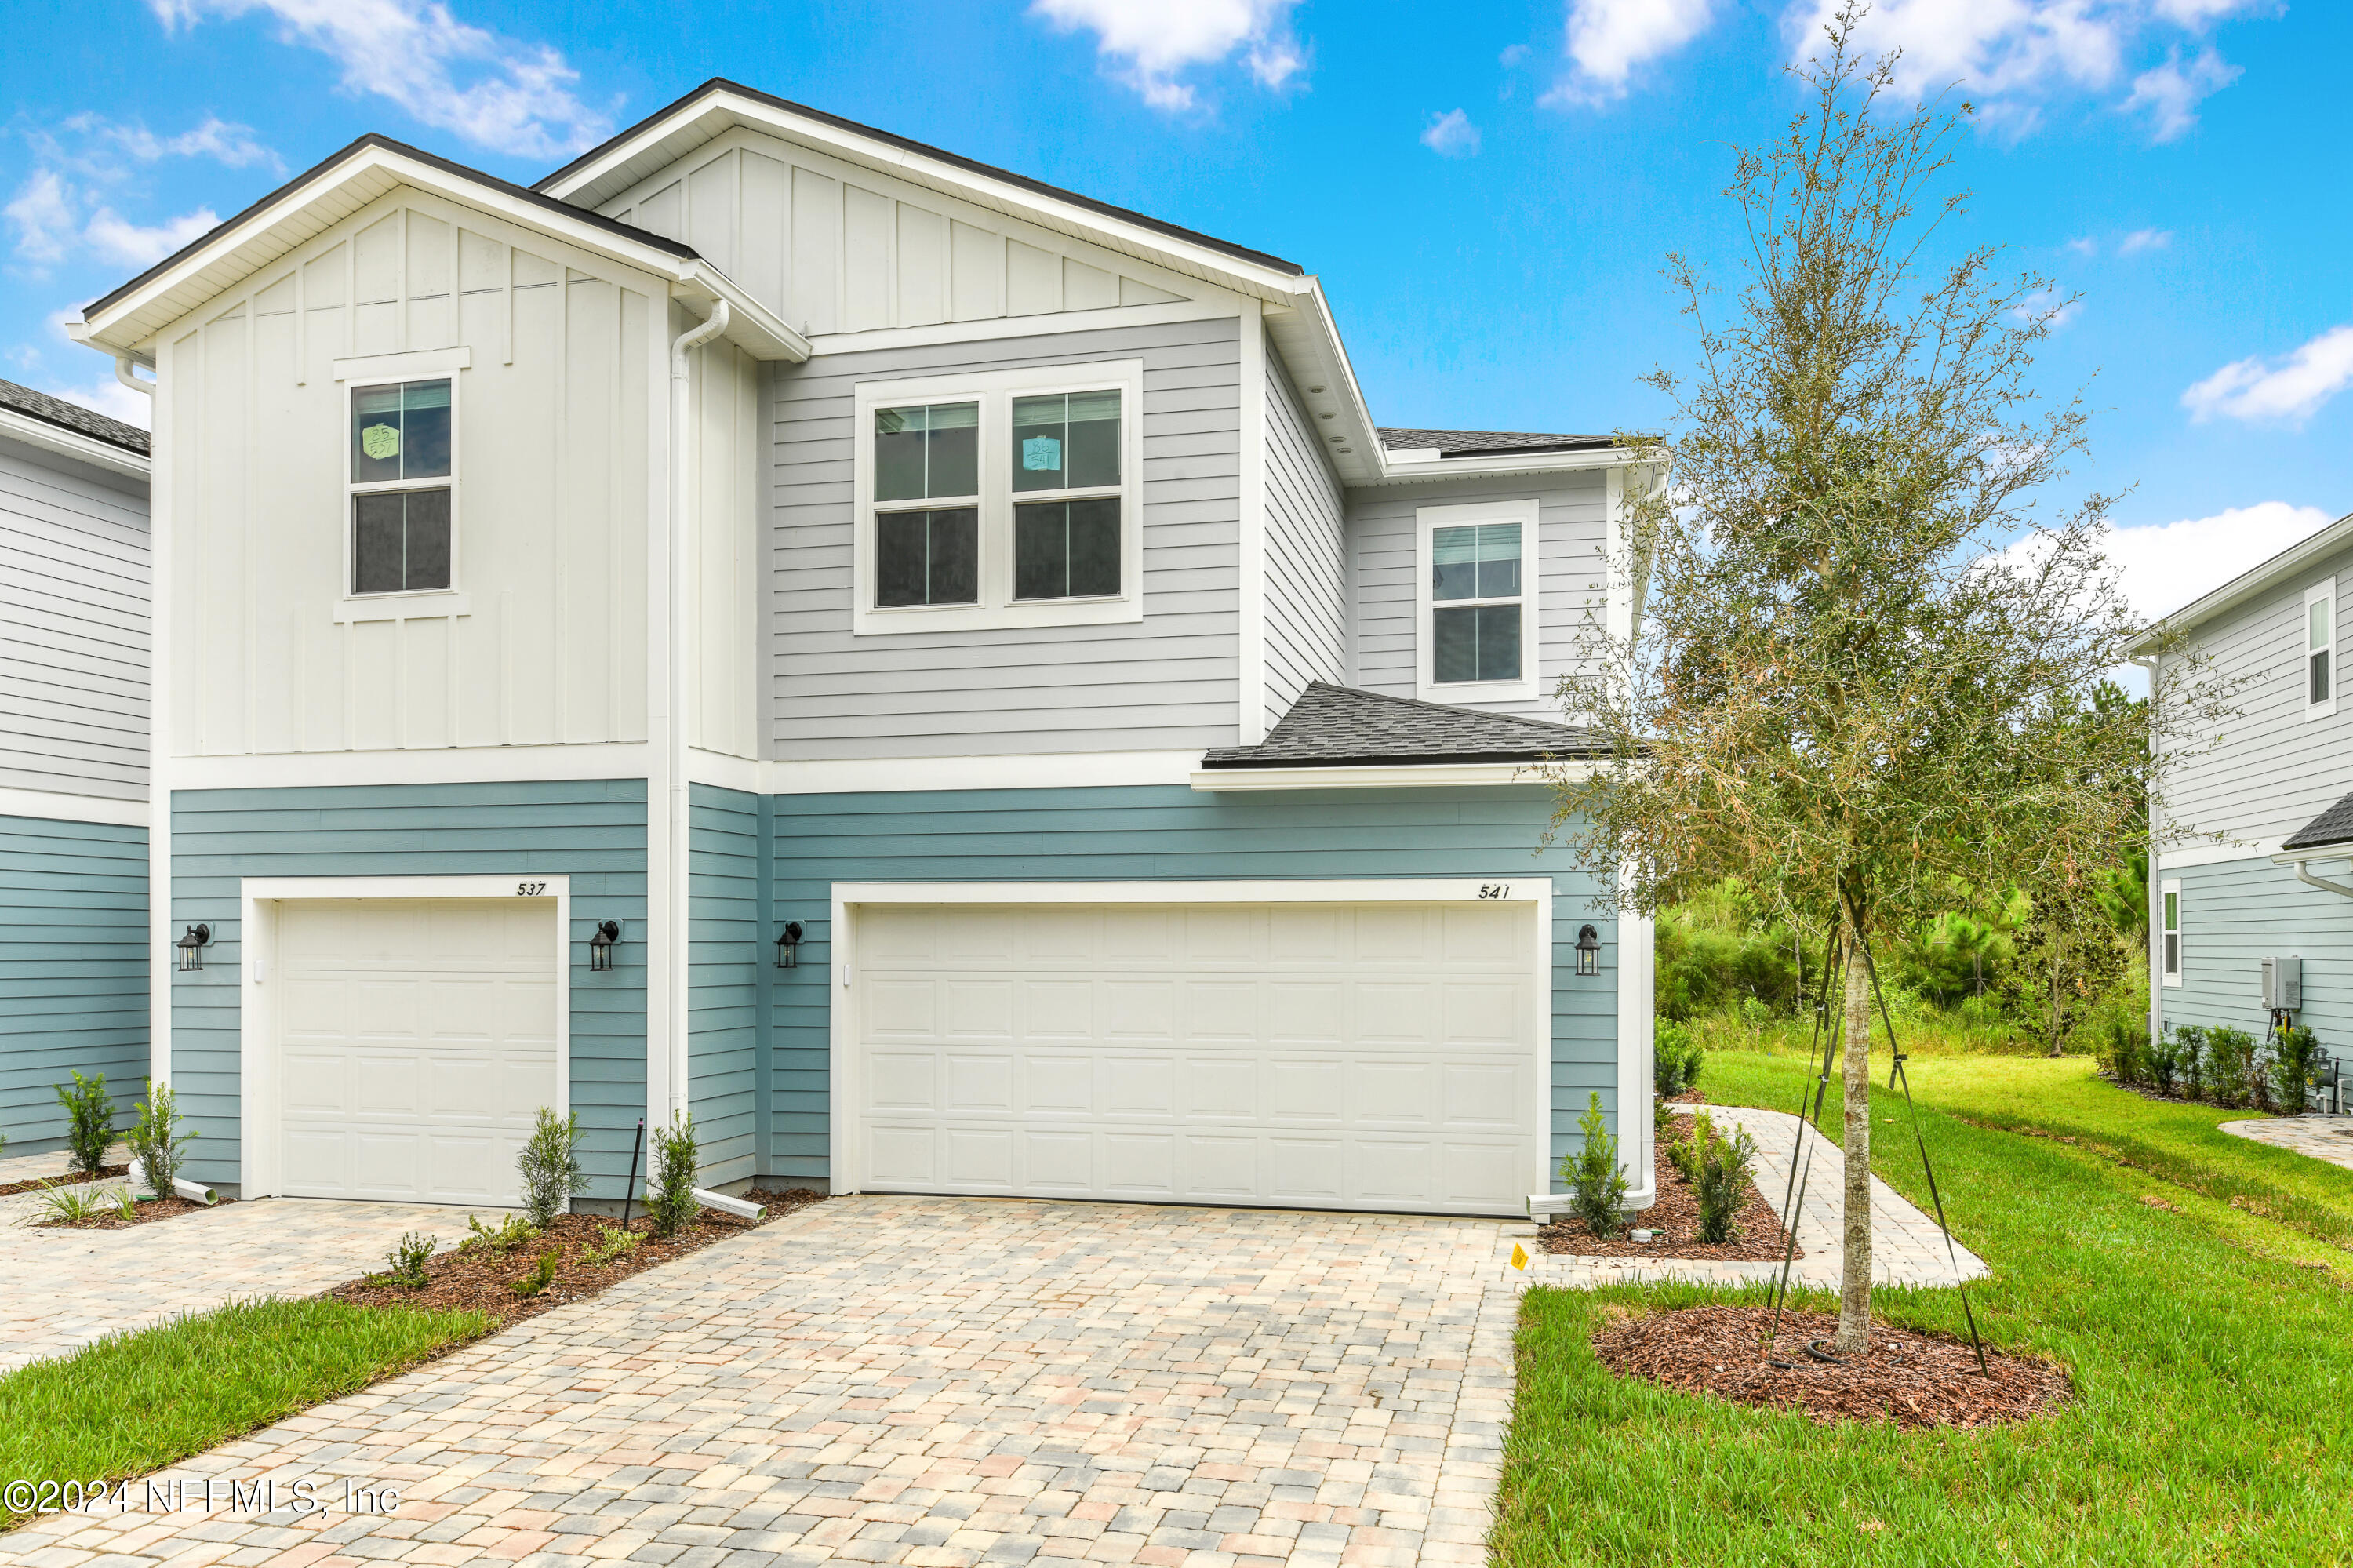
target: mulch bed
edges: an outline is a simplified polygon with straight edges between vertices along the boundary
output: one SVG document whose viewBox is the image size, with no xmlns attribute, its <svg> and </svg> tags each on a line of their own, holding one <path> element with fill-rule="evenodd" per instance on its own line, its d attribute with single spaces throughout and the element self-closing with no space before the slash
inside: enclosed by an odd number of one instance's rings
<svg viewBox="0 0 2353 1568">
<path fill-rule="evenodd" d="M 1784 1310 L 1775 1345 L 1778 1359 L 1794 1363 L 1794 1371 L 1772 1366 L 1761 1347 L 1775 1316 L 1769 1308 L 1711 1306 L 1624 1319 L 1596 1333 L 1592 1342 L 1599 1360 L 1620 1375 L 1775 1409 L 1799 1410 L 1820 1425 L 1850 1421 L 1891 1421 L 1902 1428 L 1978 1427 L 2022 1420 L 2066 1404 L 2073 1390 L 2066 1372 L 2043 1361 L 1986 1351 L 1989 1376 L 1979 1372 L 1976 1354 L 1968 1343 L 1874 1322 L 1871 1348 L 1861 1360 L 1835 1365 L 1817 1361 L 1806 1353 L 1809 1340 L 1834 1338 L 1838 1320 L 1829 1314 Z"/>
<path fill-rule="evenodd" d="M 633 1216 L 628 1228 L 640 1238 L 638 1245 L 607 1264 L 587 1263 L 581 1253 L 607 1229 L 619 1229 L 618 1216 L 561 1214 L 549 1230 L 505 1253 L 458 1249 L 464 1236 L 441 1238 L 450 1244 L 426 1262 L 427 1285 L 414 1290 L 374 1274 L 324 1292 L 328 1297 L 359 1305 L 478 1310 L 497 1329 L 565 1303 L 588 1298 L 618 1281 L 822 1201 L 823 1194 L 802 1190 L 754 1190 L 741 1195 L 767 1208 L 763 1222 L 747 1222 L 705 1208 L 694 1224 L 667 1239 L 652 1239 L 649 1221 L 641 1213 Z M 561 1246 L 563 1255 L 551 1284 L 533 1297 L 517 1296 L 510 1285 L 530 1274 L 550 1246 Z"/>
<path fill-rule="evenodd" d="M 1664 1233 L 1664 1238 L 1639 1244 L 1627 1232 L 1611 1238 L 1595 1238 L 1582 1222 L 1570 1217 L 1539 1228 L 1538 1238 L 1543 1250 L 1551 1254 L 1743 1261 L 1780 1261 L 1789 1242 L 1787 1231 L 1753 1181 L 1736 1219 L 1734 1239 L 1721 1244 L 1698 1241 L 1698 1205 L 1695 1193 L 1667 1156 L 1668 1139 L 1661 1139 L 1654 1152 L 1656 1204 L 1633 1217 L 1630 1225 Z M 1687 1138 L 1694 1133 L 1695 1116 L 1677 1115 L 1672 1138 Z"/>
<path fill-rule="evenodd" d="M 185 1214 L 206 1213 L 232 1204 L 237 1200 L 225 1198 L 210 1205 L 174 1196 L 163 1199 L 151 1198 L 134 1203 L 132 1219 L 126 1221 L 111 1208 L 89 1219 L 78 1221 L 34 1221 L 31 1228 L 93 1230 L 117 1230 L 177 1217 Z"/>
<path fill-rule="evenodd" d="M 81 1184 L 93 1181 L 110 1179 L 129 1174 L 129 1166 L 125 1164 L 102 1166 L 95 1178 L 78 1171 L 47 1177 L 36 1178 L 0 1184 L 0 1198 L 54 1187 Z"/>
</svg>

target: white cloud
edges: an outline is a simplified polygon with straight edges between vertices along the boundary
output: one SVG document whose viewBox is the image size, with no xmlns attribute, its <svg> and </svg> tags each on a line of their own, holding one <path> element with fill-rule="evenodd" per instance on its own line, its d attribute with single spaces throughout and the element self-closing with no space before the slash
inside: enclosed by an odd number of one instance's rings
<svg viewBox="0 0 2353 1568">
<path fill-rule="evenodd" d="M 1526 60 L 1531 53 L 1530 47 L 1525 43 L 1514 43 L 1505 48 L 1498 56 L 1499 64 L 1507 69 L 1515 68 Z"/>
<path fill-rule="evenodd" d="M 2319 334 L 2284 357 L 2269 360 L 2256 355 L 2227 365 L 2184 391 L 2180 402 L 2199 422 L 2221 416 L 2248 420 L 2279 420 L 2300 423 L 2349 385 L 2353 385 L 2353 325 L 2339 325 Z"/>
<path fill-rule="evenodd" d="M 1482 134 L 1478 127 L 1472 122 L 1463 110 L 1459 108 L 1443 113 L 1433 113 L 1419 138 L 1421 143 L 1442 156 L 1455 158 L 1473 156 L 1481 150 Z"/>
<path fill-rule="evenodd" d="M 1062 31 L 1089 30 L 1098 35 L 1100 56 L 1122 63 L 1115 73 L 1152 106 L 1172 111 L 1193 110 L 1198 101 L 1196 87 L 1177 78 L 1187 69 L 1219 64 L 1240 52 L 1244 69 L 1260 86 L 1280 90 L 1305 70 L 1305 55 L 1290 30 L 1290 15 L 1298 0 L 1034 0 L 1029 12 Z"/>
<path fill-rule="evenodd" d="M 2065 249 L 2072 252 L 2081 256 L 2089 257 L 2096 254 L 2098 248 L 2097 240 L 2090 237 L 2079 237 L 2066 242 Z"/>
<path fill-rule="evenodd" d="M 1711 0 L 1569 0 L 1565 52 L 1572 66 L 1571 75 L 1545 96 L 1545 103 L 1603 104 L 1626 96 L 1636 69 L 1684 46 L 1710 24 L 1713 9 Z"/>
<path fill-rule="evenodd" d="M 2204 517 L 2142 526 L 2112 528 L 2105 551 L 2135 610 L 2152 619 L 2172 612 L 2305 538 L 2335 519 L 2318 507 L 2268 501 Z"/>
<path fill-rule="evenodd" d="M 2129 256 L 2147 250 L 2169 248 L 2174 237 L 2171 231 L 2150 228 L 2144 228 L 2126 234 L 2116 244 L 2117 255 Z"/>
<path fill-rule="evenodd" d="M 574 90 L 579 77 L 559 52 L 546 46 L 510 40 L 458 20 L 440 0 L 412 5 L 397 0 L 149 0 L 166 28 L 263 12 L 278 20 L 286 40 L 320 50 L 341 68 L 344 90 L 387 99 L 421 123 L 454 132 L 478 146 L 521 156 L 546 157 L 580 151 L 601 138 L 609 127 L 607 116 L 582 102 Z"/>
<path fill-rule="evenodd" d="M 180 249 L 219 224 L 218 217 L 210 207 L 202 207 L 153 227 L 142 227 L 125 221 L 110 208 L 101 207 L 93 215 L 83 234 L 91 247 L 111 260 L 143 269 Z"/>
<path fill-rule="evenodd" d="M 259 164 L 282 172 L 285 164 L 275 152 L 256 139 L 250 128 L 209 115 L 197 126 L 174 137 L 160 137 L 140 122 L 120 123 L 86 112 L 65 121 L 59 128 L 104 145 L 110 155 L 127 156 L 142 164 L 179 157 L 206 157 L 235 169 Z M 102 172 L 97 159 L 86 154 L 76 162 L 88 173 Z M 48 151 L 58 151 L 52 139 Z"/>
<path fill-rule="evenodd" d="M 2041 320 L 2053 332 L 2067 325 L 2080 313 L 2082 303 L 2081 298 L 2064 298 L 2056 289 L 2042 289 L 2025 295 L 2011 311 L 2012 317 L 2022 323 Z"/>
<path fill-rule="evenodd" d="M 2227 65 L 2211 47 L 2198 53 L 2185 67 L 2178 48 L 2170 53 L 2165 62 L 2137 76 L 2121 110 L 2127 114 L 2145 110 L 2149 117 L 2153 140 L 2161 143 L 2177 140 L 2197 125 L 2197 106 L 2206 98 L 2226 87 L 2242 74 L 2242 68 Z"/>
<path fill-rule="evenodd" d="M 63 259 L 73 240 L 78 222 L 71 190 L 55 170 L 37 169 L 0 213 L 5 216 L 15 232 L 16 255 L 38 268 Z"/>
</svg>

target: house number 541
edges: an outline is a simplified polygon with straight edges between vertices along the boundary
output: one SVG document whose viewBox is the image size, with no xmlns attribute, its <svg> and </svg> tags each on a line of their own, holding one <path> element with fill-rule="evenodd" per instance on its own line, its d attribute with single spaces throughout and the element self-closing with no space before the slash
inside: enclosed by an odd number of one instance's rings
<svg viewBox="0 0 2353 1568">
<path fill-rule="evenodd" d="M 1482 900 L 1508 899 L 1511 893 L 1511 885 L 1482 885 L 1477 896 Z"/>
</svg>

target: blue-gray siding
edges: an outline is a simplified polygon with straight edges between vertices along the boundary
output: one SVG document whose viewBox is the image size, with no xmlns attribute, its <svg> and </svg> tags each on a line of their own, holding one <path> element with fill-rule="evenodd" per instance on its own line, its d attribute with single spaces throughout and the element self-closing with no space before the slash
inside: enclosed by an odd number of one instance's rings
<svg viewBox="0 0 2353 1568">
<path fill-rule="evenodd" d="M 208 921 L 216 933 L 204 972 L 173 975 L 173 1076 L 184 1108 L 203 1135 L 193 1150 L 192 1177 L 215 1183 L 238 1181 L 240 877 L 474 874 L 518 877 L 563 874 L 572 878 L 571 1096 L 584 1125 L 584 1159 L 595 1197 L 620 1197 L 636 1124 L 645 1107 L 646 791 L 643 779 L 554 782 L 286 788 L 174 792 L 172 918 L 175 926 Z M 590 972 L 585 946 L 596 920 L 620 918 L 626 933 L 613 970 Z"/>
<path fill-rule="evenodd" d="M 0 1128 L 10 1153 L 27 1153 L 63 1147 L 63 1116 L 52 1088 L 75 1071 L 103 1074 L 126 1120 L 132 1102 L 143 1092 L 148 1063 L 146 947 L 148 835 L 140 828 L 0 816 Z"/>
<path fill-rule="evenodd" d="M 2165 871 L 2166 880 L 2180 880 L 2181 986 L 2156 986 L 2152 993 L 2159 1022 L 2230 1025 L 2262 1038 L 2267 1022 L 2261 992 L 2261 959 L 2268 955 L 2302 958 L 2305 1008 L 2299 1021 L 2315 1030 L 2335 1054 L 2353 1059 L 2353 900 L 2298 882 L 2292 868 L 2275 865 L 2264 857 Z M 2318 875 L 2347 880 L 2342 863 L 2314 867 Z"/>
<path fill-rule="evenodd" d="M 1552 804 L 1541 786 L 1213 795 L 1180 786 L 772 797 L 775 919 L 801 919 L 809 932 L 801 969 L 775 974 L 767 1171 L 786 1177 L 824 1178 L 828 1169 L 830 885 L 837 881 L 1078 881 L 1552 875 L 1556 891 L 1554 931 L 1553 1155 L 1556 1160 L 1577 1146 L 1576 1120 L 1595 1089 L 1616 1123 L 1616 924 L 1592 907 L 1593 881 L 1572 868 L 1566 849 L 1538 850 Z M 1602 930 L 1605 973 L 1596 980 L 1575 977 L 1574 935 L 1588 920 Z"/>
<path fill-rule="evenodd" d="M 764 954 L 761 797 L 698 783 L 690 788 L 690 1106 L 696 1121 L 703 1181 L 720 1183 L 763 1173 L 758 1166 L 757 1086 L 764 959 L 772 963 L 772 948 Z"/>
</svg>

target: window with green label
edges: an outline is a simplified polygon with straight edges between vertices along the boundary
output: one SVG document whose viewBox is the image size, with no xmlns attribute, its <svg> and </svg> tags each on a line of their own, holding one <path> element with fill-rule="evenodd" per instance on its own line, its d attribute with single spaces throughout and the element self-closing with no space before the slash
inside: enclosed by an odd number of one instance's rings
<svg viewBox="0 0 2353 1568">
<path fill-rule="evenodd" d="M 362 387 L 352 388 L 349 468 L 351 493 L 351 594 L 361 595 L 445 590 L 452 585 L 453 383 L 440 378 Z"/>
</svg>

